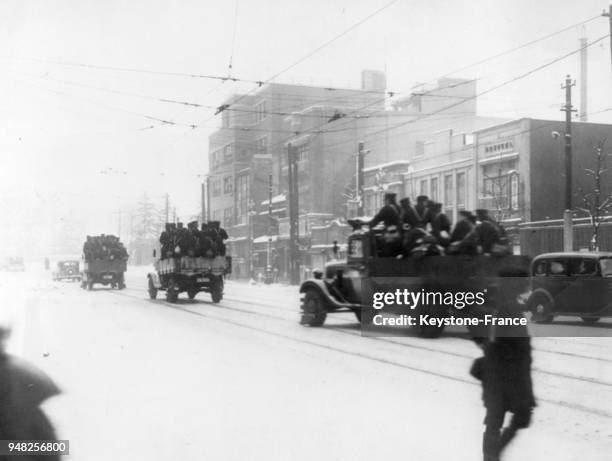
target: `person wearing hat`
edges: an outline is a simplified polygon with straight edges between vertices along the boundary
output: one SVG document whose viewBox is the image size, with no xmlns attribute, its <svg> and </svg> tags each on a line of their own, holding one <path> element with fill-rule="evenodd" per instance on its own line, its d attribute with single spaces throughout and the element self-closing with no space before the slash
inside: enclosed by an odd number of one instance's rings
<svg viewBox="0 0 612 461">
<path fill-rule="evenodd" d="M 458 214 L 458 220 L 454 227 L 450 236 L 450 243 L 447 249 L 447 254 L 468 254 L 473 255 L 477 254 L 477 244 L 475 232 L 475 228 L 476 218 L 472 213 L 466 210 L 461 210 Z"/>
<path fill-rule="evenodd" d="M 382 222 L 387 228 L 393 226 L 400 227 L 400 209 L 396 201 L 396 193 L 385 193 L 384 198 L 384 204 L 383 206 L 376 215 L 369 223 L 369 227 L 374 227 Z"/>
<path fill-rule="evenodd" d="M 171 223 L 165 223 L 165 230 L 161 234 L 159 240 L 161 247 L 161 253 L 160 257 L 163 259 L 167 257 L 170 250 L 172 238 L 172 227 Z"/>
<path fill-rule="evenodd" d="M 476 218 L 477 222 L 475 230 L 477 241 L 482 253 L 491 255 L 494 245 L 499 244 L 500 240 L 500 234 L 498 226 L 490 217 L 487 209 L 476 209 Z"/>
<path fill-rule="evenodd" d="M 201 229 L 199 233 L 198 242 L 198 255 L 204 257 L 212 257 L 214 244 L 212 239 L 211 239 L 209 226 L 208 223 L 202 222 Z"/>
<path fill-rule="evenodd" d="M 402 227 L 403 231 L 407 231 L 419 225 L 419 218 L 417 212 L 415 208 L 408 197 L 400 199 L 401 219 Z"/>
<path fill-rule="evenodd" d="M 428 208 L 430 200 L 427 195 L 421 195 L 417 197 L 417 203 L 415 207 L 415 211 L 416 211 L 419 222 L 418 227 L 422 227 L 425 228 L 428 222 L 429 215 L 428 212 Z"/>
<path fill-rule="evenodd" d="M 384 196 L 384 205 L 373 219 L 369 223 L 370 229 L 382 222 L 386 228 L 382 238 L 380 256 L 396 256 L 401 250 L 401 232 L 400 209 L 396 201 L 396 193 L 386 193 Z"/>
<path fill-rule="evenodd" d="M 446 214 L 442 212 L 442 204 L 437 202 L 432 205 L 431 212 L 431 220 L 432 234 L 437 240 L 438 244 L 445 248 L 449 245 L 450 241 L 451 223 Z"/>
</svg>

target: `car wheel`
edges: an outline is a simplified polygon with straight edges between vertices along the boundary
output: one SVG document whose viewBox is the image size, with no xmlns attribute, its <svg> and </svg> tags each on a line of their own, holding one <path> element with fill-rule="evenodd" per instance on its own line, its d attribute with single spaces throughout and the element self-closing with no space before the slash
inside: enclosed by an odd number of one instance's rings
<svg viewBox="0 0 612 461">
<path fill-rule="evenodd" d="M 554 317 L 552 313 L 552 305 L 549 299 L 542 295 L 538 295 L 529 301 L 529 309 L 532 313 L 531 320 L 536 323 L 543 324 L 552 322 Z"/>
<path fill-rule="evenodd" d="M 588 325 L 592 325 L 596 323 L 600 320 L 600 317 L 583 317 L 581 318 L 584 323 Z"/>
<path fill-rule="evenodd" d="M 90 280 L 87 284 L 87 290 L 91 291 L 93 287 L 93 282 L 91 281 Z"/>
<path fill-rule="evenodd" d="M 318 291 L 312 288 L 305 291 L 302 303 L 302 318 L 300 323 L 304 325 L 308 325 L 312 327 L 318 327 L 323 325 L 326 319 L 327 312 L 324 299 Z"/>
<path fill-rule="evenodd" d="M 360 324 L 361 322 L 362 317 L 362 313 L 361 309 L 357 309 L 353 311 L 356 317 Z"/>
</svg>

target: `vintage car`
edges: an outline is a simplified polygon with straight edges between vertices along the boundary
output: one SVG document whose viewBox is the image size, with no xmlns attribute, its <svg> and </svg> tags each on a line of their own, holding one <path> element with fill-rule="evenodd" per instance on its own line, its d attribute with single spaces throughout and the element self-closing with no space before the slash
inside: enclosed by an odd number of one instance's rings
<svg viewBox="0 0 612 461">
<path fill-rule="evenodd" d="M 3 262 L 2 269 L 12 272 L 21 272 L 25 271 L 25 267 L 24 262 L 22 257 L 9 257 Z"/>
<path fill-rule="evenodd" d="M 213 303 L 217 303 L 222 300 L 224 287 L 224 276 L 231 273 L 231 256 L 199 257 L 183 256 L 183 257 L 160 259 L 155 262 L 156 271 L 148 274 L 148 292 L 151 299 L 156 299 L 158 291 L 164 290 L 168 302 L 175 303 L 180 293 L 185 292 L 191 300 L 200 292 L 210 292 Z"/>
<path fill-rule="evenodd" d="M 313 278 L 304 282 L 300 287 L 302 316 L 300 324 L 311 326 L 322 326 L 328 313 L 345 311 L 352 312 L 362 324 L 362 329 L 372 320 L 373 292 L 402 290 L 457 293 L 461 291 L 483 292 L 502 283 L 511 284 L 509 274 L 515 274 L 519 282 L 511 293 L 512 302 L 516 299 L 516 310 L 520 309 L 517 297 L 528 288 L 529 258 L 524 256 L 484 256 L 452 255 L 399 258 L 391 256 L 383 256 L 381 231 L 364 228 L 357 223 L 352 223 L 355 231 L 348 238 L 346 260 L 327 263 L 324 270 L 315 271 Z M 425 337 L 436 337 L 442 333 L 444 325 L 419 325 L 415 326 L 418 335 Z M 467 311 L 442 308 L 428 310 L 439 316 L 466 315 Z M 509 278 L 501 280 L 502 275 Z"/>
<path fill-rule="evenodd" d="M 74 281 L 81 281 L 81 276 L 79 270 L 79 261 L 75 260 L 68 260 L 64 261 L 59 261 L 57 264 L 57 268 L 52 274 L 52 279 L 55 281 L 65 280 Z"/>
<path fill-rule="evenodd" d="M 532 320 L 539 323 L 549 323 L 557 316 L 578 316 L 587 324 L 596 323 L 600 318 L 612 316 L 612 252 L 560 252 L 542 254 L 534 258 L 531 267 L 530 289 L 527 299 L 527 305 L 532 314 Z"/>
</svg>

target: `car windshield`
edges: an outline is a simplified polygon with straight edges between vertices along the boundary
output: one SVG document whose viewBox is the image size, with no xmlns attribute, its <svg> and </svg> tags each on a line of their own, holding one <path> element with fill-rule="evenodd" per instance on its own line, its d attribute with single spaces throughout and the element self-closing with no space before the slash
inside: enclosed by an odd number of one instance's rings
<svg viewBox="0 0 612 461">
<path fill-rule="evenodd" d="M 349 256 L 356 258 L 362 257 L 363 255 L 362 244 L 362 240 L 357 238 L 358 239 L 353 239 L 349 241 L 348 252 Z"/>
<path fill-rule="evenodd" d="M 600 260 L 601 269 L 602 277 L 612 277 L 612 258 L 605 258 Z"/>
</svg>

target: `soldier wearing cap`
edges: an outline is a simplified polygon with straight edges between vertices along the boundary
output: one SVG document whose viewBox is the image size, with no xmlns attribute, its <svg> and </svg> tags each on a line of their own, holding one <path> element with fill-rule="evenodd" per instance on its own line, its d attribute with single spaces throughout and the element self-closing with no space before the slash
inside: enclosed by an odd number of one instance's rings
<svg viewBox="0 0 612 461">
<path fill-rule="evenodd" d="M 399 206 L 397 205 L 395 193 L 386 193 L 384 196 L 384 205 L 376 215 L 369 223 L 369 227 L 373 227 L 382 222 L 385 228 L 380 247 L 380 252 L 381 256 L 395 256 L 401 252 L 401 233 L 400 210 Z"/>
</svg>

